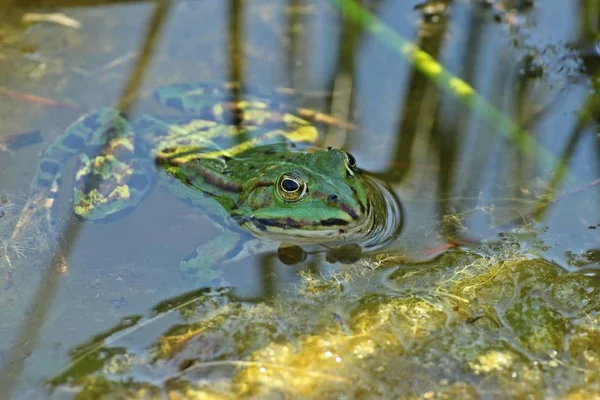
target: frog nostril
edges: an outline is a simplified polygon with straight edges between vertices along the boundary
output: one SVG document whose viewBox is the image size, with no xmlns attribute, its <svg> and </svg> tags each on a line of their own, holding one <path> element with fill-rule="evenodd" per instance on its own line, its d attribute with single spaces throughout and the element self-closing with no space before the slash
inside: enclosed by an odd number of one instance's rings
<svg viewBox="0 0 600 400">
<path fill-rule="evenodd" d="M 327 199 L 328 202 L 337 202 L 338 198 L 338 195 L 334 194 L 332 194 L 328 196 Z"/>
</svg>

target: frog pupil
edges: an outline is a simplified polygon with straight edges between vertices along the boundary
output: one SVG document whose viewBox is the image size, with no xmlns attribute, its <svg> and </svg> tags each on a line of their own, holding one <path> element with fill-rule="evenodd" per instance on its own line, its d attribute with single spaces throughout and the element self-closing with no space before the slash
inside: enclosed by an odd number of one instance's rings
<svg viewBox="0 0 600 400">
<path fill-rule="evenodd" d="M 299 188 L 299 184 L 295 181 L 291 179 L 284 179 L 281 184 L 281 187 L 287 192 L 293 192 L 298 190 Z"/>
</svg>

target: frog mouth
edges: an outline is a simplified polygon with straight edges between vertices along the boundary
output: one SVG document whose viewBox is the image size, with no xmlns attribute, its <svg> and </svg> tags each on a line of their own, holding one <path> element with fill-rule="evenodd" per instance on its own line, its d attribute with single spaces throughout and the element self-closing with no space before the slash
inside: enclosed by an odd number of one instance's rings
<svg viewBox="0 0 600 400">
<path fill-rule="evenodd" d="M 355 215 L 349 220 L 338 218 L 332 218 L 316 221 L 301 221 L 295 220 L 290 217 L 284 218 L 258 218 L 253 216 L 247 217 L 239 217 L 233 218 L 236 222 L 258 237 L 275 240 L 280 239 L 288 240 L 293 239 L 299 242 L 308 243 L 320 242 L 319 243 L 351 240 L 355 240 L 366 236 L 372 227 L 374 220 L 372 211 L 372 207 L 368 207 L 367 212 L 359 215 Z"/>
</svg>

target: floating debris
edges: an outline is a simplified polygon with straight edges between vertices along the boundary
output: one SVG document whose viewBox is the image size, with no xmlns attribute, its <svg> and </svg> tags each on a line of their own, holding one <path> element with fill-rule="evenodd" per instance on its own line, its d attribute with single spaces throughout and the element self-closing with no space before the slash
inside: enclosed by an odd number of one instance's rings
<svg viewBox="0 0 600 400">
<path fill-rule="evenodd" d="M 48 22 L 75 29 L 79 29 L 82 27 L 80 22 L 61 13 L 52 13 L 48 14 L 34 13 L 26 13 L 22 18 L 22 22 L 26 24 L 36 23 L 41 22 Z"/>
</svg>

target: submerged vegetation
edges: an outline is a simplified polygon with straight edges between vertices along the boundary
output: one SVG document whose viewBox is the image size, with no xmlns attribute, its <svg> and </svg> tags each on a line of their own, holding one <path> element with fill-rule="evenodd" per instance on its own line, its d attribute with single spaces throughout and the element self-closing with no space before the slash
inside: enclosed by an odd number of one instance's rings
<svg viewBox="0 0 600 400">
<path fill-rule="evenodd" d="M 73 364 L 50 383 L 60 392 L 66 385 L 80 388 L 79 398 L 94 398 L 109 393 L 114 396 L 187 398 L 224 397 L 297 397 L 312 398 L 339 397 L 475 398 L 486 396 L 583 398 L 600 390 L 600 282 L 597 276 L 566 272 L 551 262 L 524 256 L 510 244 L 485 257 L 475 251 L 449 251 L 428 262 L 406 263 L 394 256 L 381 256 L 376 260 L 356 264 L 329 278 L 306 274 L 292 293 L 268 303 L 252 304 L 236 299 L 229 289 L 195 292 L 155 307 L 155 315 L 148 319 L 131 318 L 71 352 Z M 165 313 L 177 312 L 176 321 Z"/>
</svg>

